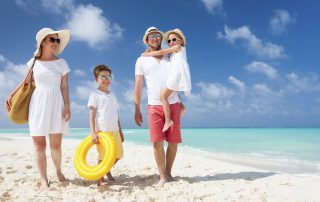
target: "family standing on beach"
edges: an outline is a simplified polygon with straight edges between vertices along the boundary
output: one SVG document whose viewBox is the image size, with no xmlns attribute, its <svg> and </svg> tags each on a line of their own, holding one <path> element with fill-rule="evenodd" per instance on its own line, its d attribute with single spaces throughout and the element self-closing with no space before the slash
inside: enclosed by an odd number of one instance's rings
<svg viewBox="0 0 320 202">
<path fill-rule="evenodd" d="M 191 90 L 191 80 L 185 46 L 187 42 L 182 31 L 178 29 L 171 30 L 164 34 L 155 27 L 151 27 L 146 30 L 142 40 L 149 48 L 137 59 L 135 67 L 135 87 L 134 91 L 135 101 L 135 121 L 138 126 L 142 125 L 141 101 L 144 79 L 148 90 L 148 120 L 150 131 L 150 140 L 153 144 L 155 161 L 159 170 L 160 179 L 157 185 L 161 186 L 168 182 L 174 181 L 171 172 L 178 148 L 178 144 L 182 142 L 180 126 L 180 117 L 184 114 L 185 108 L 177 92 L 183 90 L 187 96 Z M 49 135 L 51 154 L 56 169 L 57 179 L 61 182 L 66 180 L 61 171 L 61 161 L 62 157 L 61 150 L 62 135 L 69 133 L 70 105 L 68 87 L 68 78 L 69 66 L 65 60 L 57 57 L 64 49 L 70 40 L 70 32 L 67 30 L 55 31 L 49 28 L 43 28 L 36 34 L 37 48 L 33 58 L 27 63 L 29 70 L 24 81 L 31 81 L 36 86 L 30 101 L 28 118 L 30 134 L 34 144 L 36 162 L 41 178 L 41 190 L 50 186 L 47 174 L 46 145 L 46 136 Z M 88 98 L 89 118 L 91 133 L 91 141 L 98 145 L 101 131 L 111 133 L 116 144 L 116 162 L 123 157 L 122 143 L 124 139 L 120 124 L 118 111 L 119 107 L 115 94 L 108 89 L 112 82 L 112 69 L 105 65 L 97 65 L 93 71 L 94 77 L 99 87 Z M 21 82 L 17 87 L 8 97 L 6 103 L 6 109 L 10 111 L 12 98 L 24 82 Z M 104 158 L 104 150 L 97 146 L 98 154 L 98 164 Z M 103 177 L 97 181 L 99 186 L 108 184 Z M 161 44 L 164 39 L 170 47 L 166 49 L 161 49 Z M 110 172 L 106 174 L 109 181 L 115 181 Z M 165 152 L 164 148 L 164 141 L 169 142 Z"/>
</svg>

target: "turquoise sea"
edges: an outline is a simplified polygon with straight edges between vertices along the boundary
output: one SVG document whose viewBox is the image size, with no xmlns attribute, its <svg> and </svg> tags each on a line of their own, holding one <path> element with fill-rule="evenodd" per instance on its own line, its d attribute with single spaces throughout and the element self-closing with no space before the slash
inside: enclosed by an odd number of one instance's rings
<svg viewBox="0 0 320 202">
<path fill-rule="evenodd" d="M 320 128 L 188 128 L 182 130 L 182 134 L 183 142 L 181 146 L 190 148 L 199 151 L 204 151 L 208 153 L 228 155 L 241 157 L 249 159 L 272 160 L 278 163 L 287 164 L 296 164 L 300 167 L 308 167 L 310 171 L 320 172 Z M 141 144 L 150 145 L 149 138 L 149 129 L 123 129 L 126 142 L 131 142 L 137 144 Z M 0 129 L 0 133 L 1 137 L 9 136 L 22 137 L 28 137 L 28 129 Z M 82 139 L 89 134 L 89 128 L 75 128 L 71 130 L 71 134 L 64 138 Z"/>
</svg>

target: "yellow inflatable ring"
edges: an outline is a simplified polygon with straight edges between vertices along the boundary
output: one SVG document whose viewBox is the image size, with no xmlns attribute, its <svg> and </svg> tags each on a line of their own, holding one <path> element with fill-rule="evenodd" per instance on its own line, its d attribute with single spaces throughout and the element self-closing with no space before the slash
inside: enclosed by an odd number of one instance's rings
<svg viewBox="0 0 320 202">
<path fill-rule="evenodd" d="M 79 145 L 76 151 L 74 160 L 74 164 L 77 171 L 80 176 L 86 179 L 91 180 L 97 180 L 99 179 L 108 173 L 114 164 L 116 159 L 116 144 L 114 139 L 111 133 L 105 132 L 99 132 L 98 135 L 100 135 L 99 141 L 101 145 L 104 149 L 105 150 L 105 154 L 103 159 L 100 164 L 93 166 L 88 165 L 86 161 L 86 156 L 90 148 L 94 145 L 91 140 L 91 135 L 90 135 L 83 140 Z"/>
</svg>

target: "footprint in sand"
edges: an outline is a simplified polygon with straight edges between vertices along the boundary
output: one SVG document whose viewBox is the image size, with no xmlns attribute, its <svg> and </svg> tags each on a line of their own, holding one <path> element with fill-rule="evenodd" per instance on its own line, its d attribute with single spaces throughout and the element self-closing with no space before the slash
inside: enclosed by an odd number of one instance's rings
<svg viewBox="0 0 320 202">
<path fill-rule="evenodd" d="M 12 167 L 7 167 L 8 170 L 12 169 Z"/>
<path fill-rule="evenodd" d="M 29 169 L 33 168 L 32 167 L 31 165 L 28 165 L 24 168 Z"/>
<path fill-rule="evenodd" d="M 6 192 L 1 195 L 6 198 L 8 198 L 12 196 L 7 192 Z"/>
<path fill-rule="evenodd" d="M 17 173 L 17 170 L 13 170 L 11 171 L 7 171 L 6 174 Z"/>
<path fill-rule="evenodd" d="M 2 168 L 0 166 L 0 175 L 2 172 Z"/>
<path fill-rule="evenodd" d="M 4 181 L 4 177 L 2 176 L 0 176 L 0 182 L 3 182 Z"/>
</svg>

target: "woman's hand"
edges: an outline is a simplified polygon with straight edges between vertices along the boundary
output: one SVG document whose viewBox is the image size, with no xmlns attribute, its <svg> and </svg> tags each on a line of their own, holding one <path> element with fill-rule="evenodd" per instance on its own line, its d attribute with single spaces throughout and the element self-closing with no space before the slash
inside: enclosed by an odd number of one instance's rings
<svg viewBox="0 0 320 202">
<path fill-rule="evenodd" d="M 65 118 L 65 121 L 69 121 L 71 117 L 71 113 L 69 107 L 65 107 L 64 111 L 63 112 L 63 118 Z"/>
<path fill-rule="evenodd" d="M 11 109 L 11 102 L 12 96 L 11 95 L 7 97 L 6 102 L 6 107 L 8 113 Z"/>
</svg>

